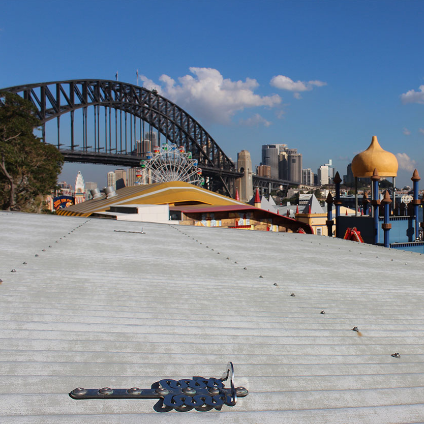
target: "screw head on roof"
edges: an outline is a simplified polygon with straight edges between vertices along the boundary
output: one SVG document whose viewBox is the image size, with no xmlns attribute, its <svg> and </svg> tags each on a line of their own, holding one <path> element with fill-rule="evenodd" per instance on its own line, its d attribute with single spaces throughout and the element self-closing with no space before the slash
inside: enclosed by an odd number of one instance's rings
<svg viewBox="0 0 424 424">
<path fill-rule="evenodd" d="M 400 354 L 399 353 L 395 353 L 390 355 L 395 358 L 400 358 Z"/>
<path fill-rule="evenodd" d="M 50 248 L 53 246 L 49 245 L 49 249 Z"/>
<path fill-rule="evenodd" d="M 11 272 L 16 272 L 16 269 L 12 269 Z"/>
<path fill-rule="evenodd" d="M 292 292 L 290 296 L 292 297 L 295 297 L 295 294 L 293 293 Z"/>
<path fill-rule="evenodd" d="M 36 254 L 35 253 L 35 257 L 38 257 L 40 255 Z"/>
<path fill-rule="evenodd" d="M 43 249 L 41 250 L 44 252 L 47 250 Z"/>
<path fill-rule="evenodd" d="M 237 264 L 239 262 L 236 261 L 233 263 Z"/>
<path fill-rule="evenodd" d="M 261 276 L 260 274 L 259 278 L 263 278 L 262 274 Z"/>
<path fill-rule="evenodd" d="M 0 283 L 4 282 L 2 281 L 4 280 L 0 279 Z"/>
<path fill-rule="evenodd" d="M 234 390 L 236 391 L 236 395 L 240 397 L 244 397 L 248 395 L 248 390 L 246 388 L 242 387 L 238 387 Z"/>
<path fill-rule="evenodd" d="M 276 283 L 272 284 L 275 286 L 278 286 L 278 284 Z"/>
<path fill-rule="evenodd" d="M 208 389 L 210 390 L 208 390 L 211 395 L 214 396 L 219 394 L 219 389 L 215 386 L 210 388 Z"/>
<path fill-rule="evenodd" d="M 225 259 L 229 260 L 231 258 L 228 257 Z"/>
<path fill-rule="evenodd" d="M 157 393 L 162 396 L 165 396 L 169 394 L 169 390 L 164 388 L 158 388 L 156 389 L 156 393 Z"/>
<path fill-rule="evenodd" d="M 113 390 L 112 389 L 108 387 L 104 387 L 104 388 L 99 389 L 99 394 L 108 395 L 109 395 L 113 394 Z"/>
<path fill-rule="evenodd" d="M 136 395 L 140 395 L 142 391 L 142 390 L 136 387 L 134 387 L 127 390 L 128 395 L 129 394 Z"/>
<path fill-rule="evenodd" d="M 73 390 L 72 389 L 72 394 L 76 395 L 77 396 L 81 396 L 86 394 L 87 392 L 87 390 L 81 387 L 79 387 L 77 388 Z"/>
<path fill-rule="evenodd" d="M 321 314 L 325 314 L 325 311 L 323 310 L 319 313 Z"/>
<path fill-rule="evenodd" d="M 352 331 L 358 332 L 358 330 L 359 332 L 358 327 L 357 328 L 356 326 L 352 328 Z"/>
<path fill-rule="evenodd" d="M 27 262 L 23 262 L 23 264 L 27 264 Z"/>
<path fill-rule="evenodd" d="M 190 387 L 187 387 L 182 390 L 184 394 L 191 396 L 195 395 L 196 394 L 196 390 L 194 388 Z"/>
<path fill-rule="evenodd" d="M 247 270 L 247 267 L 242 268 L 245 270 Z"/>
</svg>

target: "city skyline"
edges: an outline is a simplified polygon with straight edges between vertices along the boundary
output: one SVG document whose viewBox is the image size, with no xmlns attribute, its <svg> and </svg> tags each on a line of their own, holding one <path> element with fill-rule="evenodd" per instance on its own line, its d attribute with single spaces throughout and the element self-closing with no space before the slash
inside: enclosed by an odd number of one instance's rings
<svg viewBox="0 0 424 424">
<path fill-rule="evenodd" d="M 261 162 L 261 145 L 266 144 L 285 144 L 303 153 L 303 168 L 315 171 L 331 157 L 335 168 L 342 174 L 355 155 L 367 148 L 373 135 L 377 135 L 381 146 L 397 156 L 399 163 L 398 186 L 409 185 L 413 168 L 424 174 L 424 156 L 422 145 L 424 138 L 424 58 L 418 53 L 424 32 L 421 22 L 424 3 L 391 1 L 372 2 L 354 1 L 339 2 L 281 1 L 179 1 L 138 2 L 124 1 L 118 5 L 106 0 L 99 9 L 96 2 L 62 3 L 0 0 L 3 20 L 0 26 L 0 53 L 4 61 L 0 73 L 0 88 L 37 82 L 84 78 L 114 79 L 117 72 L 119 80 L 152 88 L 182 107 L 203 125 L 228 156 L 236 163 L 238 151 L 249 150 L 254 168 Z M 72 180 L 79 169 L 88 180 L 102 182 L 105 174 L 117 167 L 66 163 L 60 180 Z M 141 28 L 138 14 L 156 19 L 143 19 Z M 114 22 L 114 30 L 101 22 Z M 75 31 L 75 21 L 84 29 Z M 78 13 L 83 4 L 85 13 Z"/>
</svg>

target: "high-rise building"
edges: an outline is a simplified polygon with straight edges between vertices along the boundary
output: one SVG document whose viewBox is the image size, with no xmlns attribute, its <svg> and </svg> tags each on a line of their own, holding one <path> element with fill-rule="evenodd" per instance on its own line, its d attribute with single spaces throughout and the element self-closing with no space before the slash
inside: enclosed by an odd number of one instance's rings
<svg viewBox="0 0 424 424">
<path fill-rule="evenodd" d="M 150 140 L 151 139 L 146 138 L 142 140 L 137 140 L 136 145 L 136 151 L 138 156 L 145 157 L 147 153 L 152 151 L 152 144 Z"/>
<path fill-rule="evenodd" d="M 298 184 L 302 184 L 302 155 L 296 151 L 298 149 L 289 149 L 286 144 L 274 144 L 270 145 L 262 145 L 262 165 L 268 165 L 271 169 L 271 178 L 283 180 Z"/>
<path fill-rule="evenodd" d="M 320 186 L 329 184 L 328 166 L 326 165 L 321 165 L 318 169 L 317 173 L 318 175 L 318 183 Z"/>
<path fill-rule="evenodd" d="M 135 186 L 136 184 L 137 176 L 137 169 L 139 168 L 130 168 L 128 169 L 127 170 L 127 174 L 126 186 Z"/>
<path fill-rule="evenodd" d="M 302 155 L 299 153 L 297 153 L 297 149 L 287 149 L 287 168 L 288 180 L 293 183 L 302 184 Z"/>
<path fill-rule="evenodd" d="M 262 145 L 262 161 L 261 165 L 267 165 L 271 167 L 271 178 L 275 179 L 279 179 L 279 155 L 280 151 L 284 151 L 287 146 L 286 144 L 272 144 L 268 145 Z"/>
<path fill-rule="evenodd" d="M 148 140 L 150 141 L 152 146 L 154 146 L 158 145 L 157 138 L 157 133 L 152 131 L 148 131 L 148 132 L 144 134 L 144 140 Z"/>
<path fill-rule="evenodd" d="M 116 189 L 116 177 L 115 172 L 111 171 L 112 172 L 108 172 L 107 177 L 107 185 L 108 187 L 112 187 L 115 191 Z"/>
<path fill-rule="evenodd" d="M 267 178 L 271 178 L 271 167 L 268 165 L 260 165 L 256 167 L 256 174 L 259 176 L 265 177 Z"/>
<path fill-rule="evenodd" d="M 116 189 L 120 189 L 126 186 L 126 170 L 122 169 L 116 169 L 115 172 L 115 185 Z"/>
<path fill-rule="evenodd" d="M 303 185 L 312 186 L 314 185 L 314 174 L 310 168 L 308 168 L 302 170 L 302 183 Z"/>
<path fill-rule="evenodd" d="M 288 156 L 287 149 L 282 150 L 284 151 L 280 151 L 279 156 L 279 179 L 283 180 L 288 181 Z"/>
<path fill-rule="evenodd" d="M 320 166 L 317 173 L 318 173 L 318 184 L 322 186 L 323 185 L 332 184 L 335 173 L 335 169 L 332 166 L 332 158 L 331 160 L 330 158 L 328 163 Z"/>
<path fill-rule="evenodd" d="M 244 176 L 236 181 L 236 188 L 238 189 L 240 200 L 243 202 L 248 202 L 253 196 L 253 190 L 252 163 L 250 153 L 246 150 L 242 150 L 237 156 L 237 168 L 239 172 L 244 172 Z"/>
<path fill-rule="evenodd" d="M 350 185 L 354 184 L 355 181 L 354 176 L 352 170 L 352 165 L 350 162 L 347 166 L 347 174 L 343 176 L 344 181 L 343 181 L 345 185 Z"/>
</svg>

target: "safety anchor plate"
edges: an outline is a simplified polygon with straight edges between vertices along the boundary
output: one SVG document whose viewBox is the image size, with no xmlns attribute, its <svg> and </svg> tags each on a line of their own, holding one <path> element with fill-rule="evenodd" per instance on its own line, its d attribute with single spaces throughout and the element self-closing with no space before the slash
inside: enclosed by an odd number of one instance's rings
<svg viewBox="0 0 424 424">
<path fill-rule="evenodd" d="M 248 395 L 248 390 L 243 387 L 234 387 L 234 367 L 231 361 L 229 362 L 225 371 L 221 378 L 205 378 L 196 376 L 191 379 L 171 380 L 173 379 L 163 379 L 152 384 L 150 389 L 142 389 L 135 387 L 128 389 L 114 389 L 107 387 L 99 389 L 85 389 L 80 387 L 75 389 L 69 393 L 70 397 L 76 400 L 91 399 L 159 399 L 153 408 L 159 412 L 167 412 L 174 409 L 181 412 L 185 412 L 194 409 L 198 411 L 208 411 L 212 409 L 220 410 L 224 404 L 230 406 L 234 406 L 237 401 L 237 397 L 244 397 Z M 223 382 L 228 380 L 229 387 L 225 387 Z"/>
</svg>

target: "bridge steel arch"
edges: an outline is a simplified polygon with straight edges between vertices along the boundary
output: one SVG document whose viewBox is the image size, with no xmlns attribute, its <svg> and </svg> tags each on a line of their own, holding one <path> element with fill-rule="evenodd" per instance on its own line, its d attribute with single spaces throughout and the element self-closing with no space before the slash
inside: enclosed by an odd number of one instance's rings
<svg viewBox="0 0 424 424">
<path fill-rule="evenodd" d="M 207 182 L 207 188 L 233 196 L 235 179 L 241 177 L 242 173 L 238 172 L 234 163 L 224 152 L 205 129 L 190 115 L 177 105 L 159 94 L 154 90 L 118 81 L 94 79 L 71 80 L 39 83 L 11 87 L 0 90 L 14 93 L 32 102 L 37 110 L 37 115 L 42 124 L 43 138 L 46 142 L 45 124 L 53 119 L 57 120 L 58 135 L 57 145 L 67 162 L 96 163 L 135 167 L 140 164 L 141 154 L 137 150 L 132 134 L 132 127 L 136 135 L 136 118 L 143 121 L 153 127 L 169 141 L 178 145 L 182 145 L 193 154 L 193 158 L 197 159 Z M 70 114 L 71 122 L 70 146 L 63 148 L 60 139 L 60 118 L 66 114 Z M 83 126 L 82 145 L 76 144 L 74 126 L 74 112 L 80 108 L 83 112 Z M 122 145 L 122 113 L 125 113 L 125 131 L 127 131 L 127 114 L 133 117 L 130 124 L 131 134 L 131 141 L 129 152 L 125 142 L 125 151 Z M 94 146 L 88 146 L 87 125 L 87 110 L 90 106 L 94 108 Z M 100 135 L 100 107 L 104 107 L 105 124 L 103 140 Z M 121 118 L 121 145 L 119 150 L 117 136 L 117 122 L 118 110 Z M 115 146 L 113 146 L 113 138 L 111 128 L 111 109 L 115 109 Z"/>
</svg>

